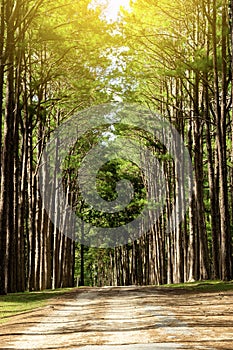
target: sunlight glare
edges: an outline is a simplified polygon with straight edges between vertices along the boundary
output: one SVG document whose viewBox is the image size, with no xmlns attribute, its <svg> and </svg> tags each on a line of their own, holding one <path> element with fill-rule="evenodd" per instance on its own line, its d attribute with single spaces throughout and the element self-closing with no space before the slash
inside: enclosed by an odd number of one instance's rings
<svg viewBox="0 0 233 350">
<path fill-rule="evenodd" d="M 126 10 L 130 10 L 130 0 L 108 0 L 108 4 L 107 8 L 104 12 L 104 14 L 108 20 L 113 20 L 114 22 L 117 18 L 121 6 L 125 8 Z M 99 2 L 101 2 L 100 0 Z"/>
</svg>

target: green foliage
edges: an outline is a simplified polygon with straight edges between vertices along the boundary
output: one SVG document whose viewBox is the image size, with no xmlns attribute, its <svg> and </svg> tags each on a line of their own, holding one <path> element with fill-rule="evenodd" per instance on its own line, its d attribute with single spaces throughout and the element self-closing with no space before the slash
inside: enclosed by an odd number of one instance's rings
<svg viewBox="0 0 233 350">
<path fill-rule="evenodd" d="M 71 204 L 75 209 L 78 216 L 88 223 L 90 223 L 94 226 L 105 227 L 117 227 L 128 223 L 135 219 L 140 213 L 147 202 L 146 197 L 147 186 L 144 180 L 144 175 L 137 165 L 128 160 L 116 157 L 110 161 L 106 158 L 106 160 L 96 174 L 96 189 L 98 193 L 105 201 L 110 202 L 115 200 L 118 196 L 116 189 L 118 182 L 123 179 L 127 180 L 132 184 L 134 191 L 134 197 L 124 210 L 120 210 L 116 213 L 105 213 L 97 210 L 84 201 L 81 194 L 79 186 L 79 169 L 86 154 L 98 144 L 101 145 L 106 152 L 109 144 L 111 147 L 111 137 L 115 139 L 114 147 L 117 147 L 117 138 L 123 135 L 128 138 L 137 141 L 139 145 L 144 145 L 152 151 L 159 161 L 171 161 L 170 157 L 167 153 L 165 147 L 158 141 L 153 139 L 152 135 L 141 130 L 120 124 L 114 124 L 114 131 L 110 125 L 103 126 L 99 129 L 89 130 L 86 134 L 79 138 L 67 157 L 63 165 L 63 177 L 64 187 L 69 186 L 69 190 L 72 194 L 73 202 Z M 92 163 L 89 159 L 89 164 L 95 164 L 96 159 L 92 159 Z M 87 165 L 87 173 L 92 170 Z"/>
<path fill-rule="evenodd" d="M 108 266 L 110 259 L 110 254 L 113 250 L 109 248 L 103 249 L 84 246 L 84 282 L 85 286 L 94 286 L 98 285 L 100 278 L 99 278 L 104 271 L 104 267 Z M 75 264 L 75 279 L 78 285 L 80 280 L 81 270 L 81 258 L 80 251 L 81 253 L 81 248 L 80 244 L 76 243 Z"/>
</svg>

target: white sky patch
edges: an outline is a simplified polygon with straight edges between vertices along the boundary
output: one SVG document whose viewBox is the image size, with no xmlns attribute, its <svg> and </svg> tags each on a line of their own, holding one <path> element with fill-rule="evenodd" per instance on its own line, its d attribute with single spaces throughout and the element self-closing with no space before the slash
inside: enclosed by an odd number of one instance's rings
<svg viewBox="0 0 233 350">
<path fill-rule="evenodd" d="M 130 9 L 130 0 L 97 0 L 95 2 L 101 5 L 103 4 L 103 5 L 107 3 L 107 7 L 106 8 L 103 12 L 103 15 L 110 21 L 116 21 L 120 10 L 120 7 L 124 7 L 125 9 L 129 11 Z"/>
</svg>

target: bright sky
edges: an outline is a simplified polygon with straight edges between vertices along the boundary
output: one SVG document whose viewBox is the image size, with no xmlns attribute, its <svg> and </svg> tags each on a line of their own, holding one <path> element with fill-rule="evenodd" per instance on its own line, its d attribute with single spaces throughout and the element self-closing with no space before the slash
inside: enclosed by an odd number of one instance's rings
<svg viewBox="0 0 233 350">
<path fill-rule="evenodd" d="M 112 20 L 116 20 L 117 16 L 117 14 L 121 6 L 128 10 L 130 9 L 130 5 L 129 4 L 130 0 L 108 0 L 109 4 L 109 5 L 105 13 L 108 19 Z M 101 3 L 101 0 L 97 1 Z"/>
</svg>

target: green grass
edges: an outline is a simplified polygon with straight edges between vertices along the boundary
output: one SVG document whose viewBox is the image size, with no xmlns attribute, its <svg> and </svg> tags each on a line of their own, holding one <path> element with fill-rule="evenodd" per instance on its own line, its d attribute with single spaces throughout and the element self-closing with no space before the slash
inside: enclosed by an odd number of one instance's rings
<svg viewBox="0 0 233 350">
<path fill-rule="evenodd" d="M 47 290 L 40 292 L 29 292 L 17 293 L 0 296 L 0 323 L 6 322 L 10 317 L 15 315 L 24 313 L 47 305 L 49 300 L 56 298 L 64 294 L 73 290 L 72 288 L 64 288 L 66 289 Z"/>
<path fill-rule="evenodd" d="M 233 290 L 233 281 L 225 282 L 218 280 L 205 280 L 207 281 L 202 281 L 190 282 L 175 284 L 170 284 L 162 285 L 161 287 L 178 289 L 182 289 L 189 290 L 195 292 L 220 292 L 224 291 Z"/>
</svg>

